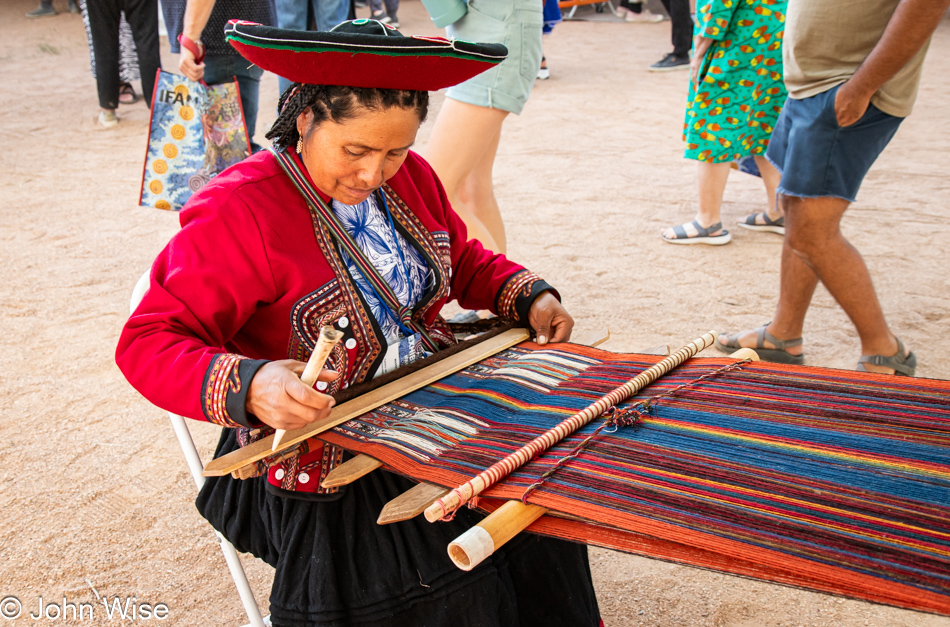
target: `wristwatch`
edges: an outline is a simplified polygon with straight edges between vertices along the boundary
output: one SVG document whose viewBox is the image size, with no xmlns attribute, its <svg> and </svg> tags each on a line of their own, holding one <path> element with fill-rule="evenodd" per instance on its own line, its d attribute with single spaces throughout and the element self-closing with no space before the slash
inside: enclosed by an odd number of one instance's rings
<svg viewBox="0 0 950 627">
<path fill-rule="evenodd" d="M 179 34 L 178 40 L 182 47 L 188 50 L 193 54 L 196 64 L 200 64 L 203 60 L 205 56 L 205 46 L 200 40 L 196 42 L 183 34 Z"/>
</svg>

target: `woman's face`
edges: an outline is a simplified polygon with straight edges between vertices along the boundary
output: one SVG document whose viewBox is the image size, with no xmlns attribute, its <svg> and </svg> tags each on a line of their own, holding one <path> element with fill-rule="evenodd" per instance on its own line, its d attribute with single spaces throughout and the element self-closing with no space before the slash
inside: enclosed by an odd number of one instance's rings
<svg viewBox="0 0 950 627">
<path fill-rule="evenodd" d="M 405 160 L 409 149 L 414 142 L 421 123 L 415 110 L 398 107 L 382 110 L 362 109 L 358 115 L 340 123 L 328 119 L 311 130 L 313 114 L 309 108 L 297 118 L 297 128 L 303 138 L 303 161 L 315 185 L 332 198 L 346 205 L 355 205 L 367 199 L 372 193 L 397 172 Z"/>
</svg>

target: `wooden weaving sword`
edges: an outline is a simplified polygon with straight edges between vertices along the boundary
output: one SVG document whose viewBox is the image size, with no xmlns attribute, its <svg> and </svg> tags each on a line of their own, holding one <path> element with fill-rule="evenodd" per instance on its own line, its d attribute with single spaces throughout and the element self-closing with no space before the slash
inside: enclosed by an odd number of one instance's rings
<svg viewBox="0 0 950 627">
<path fill-rule="evenodd" d="M 327 474 L 321 483 L 321 487 L 326 488 L 341 487 L 349 484 L 383 466 L 383 462 L 365 454 L 359 454 L 336 467 Z M 608 340 L 610 336 L 609 331 L 603 330 L 598 332 L 580 333 L 576 341 L 572 339 L 571 343 L 594 347 L 598 346 Z M 380 517 L 379 524 L 384 524 L 384 513 Z M 439 494 L 431 499 L 427 505 L 437 498 L 443 495 Z M 429 494 L 430 490 L 424 493 Z"/>
<path fill-rule="evenodd" d="M 448 375 L 528 339 L 530 335 L 527 329 L 519 328 L 508 330 L 471 347 L 351 400 L 334 407 L 327 418 L 313 423 L 303 428 L 287 432 L 276 452 L 286 450 L 338 425 L 401 397 L 412 391 L 435 382 Z M 203 475 L 208 477 L 228 475 L 275 454 L 272 448 L 273 434 L 211 461 L 204 467 Z"/>
</svg>

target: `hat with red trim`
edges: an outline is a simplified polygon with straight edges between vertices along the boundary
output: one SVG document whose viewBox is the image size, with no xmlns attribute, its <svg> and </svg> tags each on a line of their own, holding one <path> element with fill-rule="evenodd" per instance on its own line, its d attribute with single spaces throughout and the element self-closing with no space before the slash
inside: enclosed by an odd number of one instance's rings
<svg viewBox="0 0 950 627">
<path fill-rule="evenodd" d="M 239 53 L 255 65 L 295 82 L 309 84 L 426 91 L 434 91 L 460 83 L 498 64 L 507 57 L 507 49 L 504 45 L 474 43 L 437 37 L 405 36 L 393 27 L 375 20 L 359 19 L 342 23 L 330 31 L 301 31 L 276 28 L 239 20 L 230 20 L 225 29 L 225 37 Z"/>
</svg>

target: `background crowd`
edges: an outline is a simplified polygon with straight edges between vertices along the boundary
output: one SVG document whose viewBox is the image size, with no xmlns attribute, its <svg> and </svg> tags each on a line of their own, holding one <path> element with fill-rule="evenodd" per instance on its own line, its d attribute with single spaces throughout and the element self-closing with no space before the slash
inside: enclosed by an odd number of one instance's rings
<svg viewBox="0 0 950 627">
<path fill-rule="evenodd" d="M 673 50 L 648 69 L 652 71 L 689 70 L 684 126 L 685 158 L 697 160 L 697 212 L 694 220 L 662 230 L 662 239 L 673 244 L 725 245 L 733 239 L 719 217 L 730 169 L 741 165 L 761 178 L 766 194 L 763 210 L 755 211 L 736 222 L 741 228 L 786 235 L 784 209 L 796 199 L 809 208 L 828 198 L 835 205 L 787 237 L 783 277 L 775 320 L 752 331 L 720 338 L 723 351 L 745 346 L 758 349 L 763 358 L 788 363 L 803 363 L 801 328 L 816 284 L 824 282 L 854 323 L 863 344 L 858 369 L 913 376 L 917 359 L 888 328 L 862 258 L 838 232 L 837 222 L 854 199 L 865 174 L 912 107 L 928 39 L 946 10 L 948 1 L 919 5 L 924 0 L 879 0 L 877 19 L 864 19 L 853 45 L 831 45 L 813 33 L 848 38 L 842 15 L 807 0 L 784 0 L 700 0 L 692 13 L 688 0 L 661 0 L 670 20 Z M 519 0 L 515 3 L 477 2 L 446 28 L 447 37 L 508 44 L 510 56 L 501 66 L 448 90 L 424 155 L 437 171 L 451 202 L 473 236 L 491 250 L 505 253 L 508 241 L 491 177 L 505 119 L 511 113 L 520 114 L 531 92 L 533 80 L 551 76 L 542 48 L 542 33 L 551 31 L 560 18 L 557 1 Z M 213 84 L 237 79 L 253 152 L 262 147 L 254 140 L 262 69 L 245 64 L 223 37 L 223 26 L 232 18 L 299 30 L 330 30 L 364 8 L 370 18 L 397 27 L 398 0 L 370 0 L 369 6 L 350 0 L 163 0 L 161 10 L 172 51 L 180 53 L 179 70 L 188 78 Z M 101 112 L 97 122 L 104 127 L 116 125 L 118 104 L 138 99 L 130 82 L 138 73 L 146 101 L 151 101 L 155 72 L 159 66 L 159 0 L 105 0 L 80 7 L 88 26 L 92 70 L 97 82 Z M 782 58 L 795 62 L 790 72 L 804 104 L 824 94 L 833 96 L 834 138 L 805 145 L 800 137 L 815 130 L 814 113 L 801 119 L 793 142 L 791 113 L 780 118 L 788 94 Z M 626 22 L 656 24 L 664 19 L 638 2 L 623 1 L 616 7 L 603 5 Z M 50 0 L 44 0 L 27 18 L 56 15 Z M 815 159 L 828 164 L 827 172 L 799 172 Z M 859 151 L 866 158 L 848 172 L 844 162 Z M 771 136 L 778 125 L 783 145 L 769 152 Z M 785 182 L 774 163 L 781 163 L 798 182 Z M 837 185 L 816 181 L 838 176 Z M 854 100 L 839 105 L 841 84 L 841 93 Z M 861 82 L 852 97 L 855 74 Z M 853 119 L 843 125 L 842 112 Z M 884 117 L 870 120 L 872 110 Z M 281 91 L 290 83 L 280 78 Z"/>
</svg>

